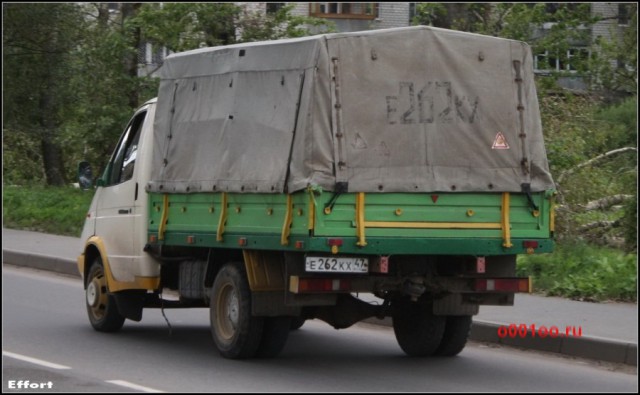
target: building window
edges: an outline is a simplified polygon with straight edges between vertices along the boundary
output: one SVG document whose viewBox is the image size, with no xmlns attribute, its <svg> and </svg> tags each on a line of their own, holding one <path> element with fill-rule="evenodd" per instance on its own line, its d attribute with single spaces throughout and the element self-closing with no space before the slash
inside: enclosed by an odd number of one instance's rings
<svg viewBox="0 0 640 395">
<path fill-rule="evenodd" d="M 267 14 L 274 14 L 284 7 L 285 3 L 270 3 L 270 2 L 266 4 L 266 10 Z"/>
<path fill-rule="evenodd" d="M 580 69 L 579 65 L 587 60 L 589 56 L 589 51 L 585 48 L 569 48 L 562 56 L 546 51 L 537 54 L 534 59 L 534 71 L 539 73 L 548 72 L 566 72 L 575 73 Z"/>
<path fill-rule="evenodd" d="M 310 16 L 316 17 L 329 18 L 358 19 L 374 19 L 378 17 L 378 3 L 310 3 Z"/>
<path fill-rule="evenodd" d="M 618 6 L 618 24 L 621 25 L 625 26 L 629 25 L 629 22 L 631 14 L 631 9 L 630 9 L 632 4 L 626 3 L 619 3 Z"/>
</svg>

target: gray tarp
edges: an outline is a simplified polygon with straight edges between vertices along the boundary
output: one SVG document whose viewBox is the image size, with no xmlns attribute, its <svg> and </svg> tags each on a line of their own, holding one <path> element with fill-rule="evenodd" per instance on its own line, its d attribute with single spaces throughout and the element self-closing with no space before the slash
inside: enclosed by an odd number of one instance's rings
<svg viewBox="0 0 640 395">
<path fill-rule="evenodd" d="M 427 27 L 403 28 L 327 35 L 202 49 L 171 55 L 163 64 L 155 123 L 155 146 L 150 191 L 183 193 L 212 191 L 281 193 L 299 190 L 314 184 L 333 191 L 337 182 L 348 183 L 349 192 L 455 192 L 521 191 L 523 183 L 531 185 L 532 192 L 555 188 L 548 168 L 533 77 L 531 49 L 523 42 Z"/>
</svg>

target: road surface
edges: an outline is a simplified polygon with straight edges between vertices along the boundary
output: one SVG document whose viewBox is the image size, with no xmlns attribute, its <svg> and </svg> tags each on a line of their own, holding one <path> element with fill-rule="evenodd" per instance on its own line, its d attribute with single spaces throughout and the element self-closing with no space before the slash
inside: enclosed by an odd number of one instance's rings
<svg viewBox="0 0 640 395">
<path fill-rule="evenodd" d="M 635 368 L 617 365 L 608 365 L 571 358 L 472 343 L 456 358 L 407 358 L 397 344 L 390 328 L 364 324 L 338 331 L 319 321 L 308 321 L 300 330 L 292 332 L 284 351 L 276 359 L 226 360 L 218 355 L 210 335 L 207 309 L 165 310 L 171 330 L 159 310 L 146 309 L 141 323 L 127 321 L 122 331 L 114 334 L 97 333 L 89 325 L 84 304 L 84 292 L 79 279 L 3 265 L 2 283 L 3 331 L 3 392 L 130 392 L 134 391 L 191 392 L 514 392 L 526 391 L 547 392 L 636 392 L 638 384 Z M 45 386 L 44 389 L 15 388 L 19 386 Z"/>
</svg>

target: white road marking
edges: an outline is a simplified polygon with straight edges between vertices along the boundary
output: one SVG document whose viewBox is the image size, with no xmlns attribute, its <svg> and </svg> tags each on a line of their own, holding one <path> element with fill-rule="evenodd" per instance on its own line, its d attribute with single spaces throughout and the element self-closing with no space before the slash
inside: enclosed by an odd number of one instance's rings
<svg viewBox="0 0 640 395">
<path fill-rule="evenodd" d="M 47 367 L 60 370 L 67 369 L 71 369 L 71 367 L 50 362 L 39 359 L 26 356 L 19 354 L 8 352 L 3 350 L 2 354 L 5 356 L 16 359 Z"/>
<path fill-rule="evenodd" d="M 131 383 L 126 381 L 120 380 L 106 380 L 107 383 L 109 383 L 121 386 L 132 389 L 141 391 L 143 392 L 158 393 L 165 392 L 163 391 Z"/>
</svg>

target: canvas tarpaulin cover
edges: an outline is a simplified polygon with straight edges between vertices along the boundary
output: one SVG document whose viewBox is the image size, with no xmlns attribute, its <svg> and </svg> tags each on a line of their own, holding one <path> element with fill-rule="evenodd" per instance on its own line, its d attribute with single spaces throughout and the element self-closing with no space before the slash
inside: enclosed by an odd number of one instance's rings
<svg viewBox="0 0 640 395">
<path fill-rule="evenodd" d="M 523 42 L 428 27 L 414 27 L 336 34 L 201 49 L 168 56 L 163 65 L 156 112 L 152 177 L 147 189 L 154 192 L 189 193 L 219 191 L 246 193 L 291 193 L 314 185 L 334 191 L 338 182 L 352 192 L 520 192 L 525 183 L 535 192 L 554 188 L 546 157 L 534 82 L 531 49 Z"/>
</svg>

